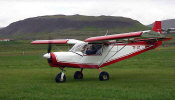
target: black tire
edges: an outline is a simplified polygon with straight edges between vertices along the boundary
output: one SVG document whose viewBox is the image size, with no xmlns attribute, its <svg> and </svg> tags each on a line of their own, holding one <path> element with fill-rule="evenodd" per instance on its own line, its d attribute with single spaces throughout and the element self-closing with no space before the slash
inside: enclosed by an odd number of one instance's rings
<svg viewBox="0 0 175 100">
<path fill-rule="evenodd" d="M 56 82 L 58 83 L 62 83 L 66 81 L 66 78 L 65 73 L 62 80 L 61 77 L 62 72 L 61 72 L 58 74 L 57 75 L 55 79 Z"/>
<path fill-rule="evenodd" d="M 106 72 L 104 71 L 100 73 L 99 77 L 100 81 L 110 80 L 109 79 L 109 74 Z"/>
<path fill-rule="evenodd" d="M 74 74 L 74 79 L 83 79 L 83 73 L 80 71 L 76 71 Z"/>
</svg>

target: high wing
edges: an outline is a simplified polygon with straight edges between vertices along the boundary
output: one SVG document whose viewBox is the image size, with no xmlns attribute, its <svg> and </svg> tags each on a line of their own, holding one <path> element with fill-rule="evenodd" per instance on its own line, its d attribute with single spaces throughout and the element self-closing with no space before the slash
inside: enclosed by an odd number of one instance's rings
<svg viewBox="0 0 175 100">
<path fill-rule="evenodd" d="M 84 42 L 79 40 L 73 39 L 57 39 L 55 40 L 36 40 L 31 42 L 31 44 L 71 44 L 82 43 Z"/>
<path fill-rule="evenodd" d="M 88 38 L 85 40 L 83 41 L 88 42 L 93 42 L 102 41 L 109 40 L 122 39 L 127 38 L 140 37 L 141 36 L 143 32 L 135 32 L 133 33 L 128 33 L 118 34 L 103 36 L 101 36 Z"/>
<path fill-rule="evenodd" d="M 109 40 L 129 39 L 131 38 L 135 40 L 135 39 L 144 41 L 155 40 L 159 41 L 163 41 L 171 39 L 171 38 L 164 37 L 162 34 L 149 30 L 147 31 L 134 32 L 128 33 L 117 34 L 104 36 L 91 37 L 84 40 L 86 42 L 95 43 L 99 42 L 98 43 L 100 42 L 101 43 L 107 42 Z"/>
</svg>

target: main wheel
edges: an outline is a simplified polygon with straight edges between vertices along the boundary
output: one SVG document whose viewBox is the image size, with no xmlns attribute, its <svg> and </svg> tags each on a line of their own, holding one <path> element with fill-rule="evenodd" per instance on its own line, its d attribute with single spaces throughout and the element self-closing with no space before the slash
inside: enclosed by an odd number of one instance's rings
<svg viewBox="0 0 175 100">
<path fill-rule="evenodd" d="M 66 81 L 66 77 L 64 73 L 62 72 L 61 72 L 58 74 L 57 75 L 55 79 L 56 82 L 58 83 L 62 83 Z"/>
<path fill-rule="evenodd" d="M 104 71 L 100 73 L 99 77 L 100 81 L 110 80 L 109 79 L 109 74 L 106 72 Z"/>
<path fill-rule="evenodd" d="M 76 71 L 74 74 L 74 79 L 83 79 L 83 73 L 80 71 Z"/>
</svg>

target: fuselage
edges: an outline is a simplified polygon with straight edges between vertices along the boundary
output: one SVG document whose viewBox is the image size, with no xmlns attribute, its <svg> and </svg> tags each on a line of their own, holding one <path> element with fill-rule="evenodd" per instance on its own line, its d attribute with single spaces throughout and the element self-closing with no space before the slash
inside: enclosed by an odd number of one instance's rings
<svg viewBox="0 0 175 100">
<path fill-rule="evenodd" d="M 131 57 L 139 54 L 144 52 L 155 48 L 161 45 L 161 41 L 154 42 L 152 43 L 148 43 L 145 41 L 141 41 L 137 42 L 133 42 L 127 43 L 128 42 L 118 43 L 113 43 L 109 45 L 101 44 L 101 48 L 97 51 L 99 51 L 101 52 L 97 54 L 87 54 L 83 51 L 79 50 L 82 49 L 86 44 L 76 44 L 70 51 L 66 52 L 53 52 L 53 55 L 54 53 L 56 63 L 54 64 L 50 64 L 51 66 L 56 67 L 67 67 L 84 68 L 98 68 L 106 66 L 117 62 Z M 82 48 L 77 48 L 80 47 Z M 76 47 L 76 51 L 75 49 Z M 87 50 L 86 51 L 87 53 Z"/>
</svg>

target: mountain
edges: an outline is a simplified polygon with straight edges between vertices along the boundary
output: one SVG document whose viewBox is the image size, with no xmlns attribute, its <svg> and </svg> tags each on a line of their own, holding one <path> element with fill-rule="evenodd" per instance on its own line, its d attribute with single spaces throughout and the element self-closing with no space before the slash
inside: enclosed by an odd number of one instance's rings
<svg viewBox="0 0 175 100">
<path fill-rule="evenodd" d="M 49 36 L 56 38 L 69 38 L 84 39 L 91 36 L 104 35 L 105 35 L 107 30 L 109 30 L 109 34 L 115 34 L 123 32 L 137 31 L 142 30 L 149 29 L 148 27 L 143 25 L 139 22 L 135 20 L 133 20 L 129 18 L 110 16 L 92 16 L 74 15 L 70 16 L 64 15 L 54 15 L 52 16 L 41 16 L 22 20 L 12 23 L 8 26 L 0 30 L 0 36 L 3 37 L 15 39 L 22 39 L 26 40 L 39 39 L 48 39 Z"/>
<path fill-rule="evenodd" d="M 175 19 L 169 19 L 167 20 L 162 20 L 162 28 L 164 29 L 171 28 L 175 28 Z M 153 24 L 151 24 L 147 26 L 152 27 L 154 23 L 151 23 Z"/>
</svg>

